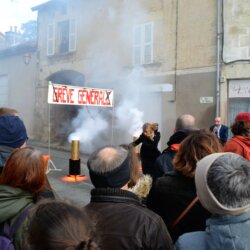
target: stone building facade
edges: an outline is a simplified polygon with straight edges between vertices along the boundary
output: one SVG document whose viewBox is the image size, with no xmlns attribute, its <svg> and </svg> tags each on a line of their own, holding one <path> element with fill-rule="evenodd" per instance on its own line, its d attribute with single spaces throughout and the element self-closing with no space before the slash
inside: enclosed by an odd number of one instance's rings
<svg viewBox="0 0 250 250">
<path fill-rule="evenodd" d="M 183 113 L 193 114 L 196 118 L 198 127 L 207 128 L 212 124 L 215 116 L 219 114 L 228 126 L 238 111 L 249 111 L 249 86 L 250 80 L 249 67 L 249 27 L 248 29 L 250 3 L 244 0 L 215 1 L 183 0 L 124 0 L 120 1 L 110 0 L 75 1 L 53 0 L 33 8 L 38 14 L 38 37 L 36 69 L 37 79 L 34 83 L 35 87 L 34 136 L 39 140 L 46 141 L 50 140 L 54 143 L 64 144 L 72 133 L 85 134 L 81 140 L 88 142 L 84 147 L 97 146 L 96 140 L 103 143 L 126 143 L 132 141 L 132 135 L 143 122 L 158 122 L 162 134 L 161 145 L 162 150 L 168 138 L 172 134 L 176 118 Z M 48 105 L 47 98 L 49 81 L 76 86 L 113 89 L 115 94 L 114 108 L 106 108 L 60 105 Z"/>
</svg>

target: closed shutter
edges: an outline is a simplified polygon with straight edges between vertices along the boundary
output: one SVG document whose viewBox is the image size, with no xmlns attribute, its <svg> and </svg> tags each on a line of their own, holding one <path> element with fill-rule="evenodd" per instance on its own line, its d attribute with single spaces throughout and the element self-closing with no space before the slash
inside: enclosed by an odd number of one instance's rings
<svg viewBox="0 0 250 250">
<path fill-rule="evenodd" d="M 70 21 L 69 34 L 69 51 L 71 52 L 76 50 L 76 23 L 75 19 L 71 19 Z"/>
<path fill-rule="evenodd" d="M 140 30 L 142 30 L 141 26 L 136 26 L 133 31 L 133 64 L 138 65 L 139 63 L 140 65 L 142 60 L 141 49 L 141 45 L 142 39 L 141 35 L 142 31 Z"/>
<path fill-rule="evenodd" d="M 144 55 L 143 62 L 144 64 L 148 64 L 152 63 L 153 59 L 153 23 L 148 23 L 144 25 L 144 44 L 143 49 L 144 49 L 143 53 Z"/>
<path fill-rule="evenodd" d="M 134 30 L 133 31 L 133 64 L 137 65 L 140 64 L 149 64 L 153 62 L 153 23 L 151 22 L 140 25 L 135 26 Z"/>
<path fill-rule="evenodd" d="M 55 54 L 55 26 L 54 24 L 50 24 L 48 25 L 47 36 L 47 56 L 50 56 Z"/>
</svg>

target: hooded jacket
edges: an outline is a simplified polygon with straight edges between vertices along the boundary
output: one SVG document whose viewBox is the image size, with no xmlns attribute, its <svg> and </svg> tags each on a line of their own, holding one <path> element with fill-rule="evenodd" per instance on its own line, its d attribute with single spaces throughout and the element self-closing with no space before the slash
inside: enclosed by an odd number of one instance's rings
<svg viewBox="0 0 250 250">
<path fill-rule="evenodd" d="M 250 161 L 250 137 L 240 136 L 241 135 L 237 135 L 235 136 L 229 140 L 227 142 L 224 146 L 224 151 L 226 152 L 230 152 L 238 154 L 245 158 L 249 161 Z M 240 143 L 237 141 L 238 139 L 240 142 Z"/>
<path fill-rule="evenodd" d="M 137 195 L 137 196 L 141 201 L 144 204 L 146 204 L 146 200 L 152 186 L 152 177 L 151 179 L 150 175 L 143 175 L 137 180 L 136 185 L 129 189 L 127 190 Z"/>
<path fill-rule="evenodd" d="M 21 212 L 25 207 L 30 206 L 33 204 L 33 198 L 32 194 L 23 190 L 19 188 L 15 188 L 5 185 L 0 185 L 0 220 L 1 230 L 2 228 L 3 223 L 9 220 L 12 225 L 16 218 Z M 26 219 L 25 221 L 19 228 L 14 236 L 14 241 L 15 249 L 21 249 L 21 243 L 24 238 L 26 223 Z"/>
<path fill-rule="evenodd" d="M 165 149 L 163 151 L 161 155 L 157 157 L 154 167 L 155 169 L 154 173 L 155 175 L 153 176 L 154 180 L 162 176 L 168 172 L 174 170 L 173 166 L 172 161 L 179 148 L 181 142 L 190 134 L 191 130 L 182 130 L 175 132 L 169 139 L 169 141 L 167 143 L 168 147 Z"/>
<path fill-rule="evenodd" d="M 207 174 L 210 167 L 216 159 L 223 155 L 229 154 L 231 153 L 214 153 L 203 158 L 202 160 L 198 162 L 195 174 L 195 181 L 197 190 L 197 194 L 201 203 L 214 215 L 206 221 L 206 231 L 202 232 L 194 232 L 185 234 L 179 237 L 174 248 L 176 250 L 189 250 L 193 249 L 206 250 L 219 250 L 223 249 L 228 250 L 250 250 L 250 239 L 249 235 L 250 227 L 250 204 L 245 204 L 244 206 L 236 207 L 227 207 L 218 200 L 213 193 L 207 183 Z"/>
<path fill-rule="evenodd" d="M 185 234 L 179 238 L 175 245 L 174 249 L 177 250 L 219 250 L 223 249 L 228 250 L 250 250 L 250 239 L 249 235 L 250 229 L 250 212 L 239 215 L 235 216 L 229 215 L 220 215 L 214 216 L 207 220 L 207 228 L 205 232 L 194 232 Z"/>
</svg>

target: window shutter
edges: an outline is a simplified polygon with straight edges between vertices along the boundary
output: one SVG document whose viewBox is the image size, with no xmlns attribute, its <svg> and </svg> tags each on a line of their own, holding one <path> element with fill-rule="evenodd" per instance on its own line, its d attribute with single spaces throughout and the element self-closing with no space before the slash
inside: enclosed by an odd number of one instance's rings
<svg viewBox="0 0 250 250">
<path fill-rule="evenodd" d="M 54 24 L 50 24 L 48 25 L 47 36 L 47 56 L 50 56 L 55 54 L 55 26 Z"/>
<path fill-rule="evenodd" d="M 133 31 L 133 64 L 141 64 L 142 56 L 141 51 L 142 35 L 142 30 L 141 26 L 136 26 Z"/>
<path fill-rule="evenodd" d="M 133 31 L 133 64 L 149 64 L 153 62 L 153 23 L 151 22 L 147 23 L 136 26 Z"/>
<path fill-rule="evenodd" d="M 144 56 L 143 60 L 144 64 L 149 64 L 153 62 L 153 23 L 148 23 L 144 25 L 144 41 L 143 52 Z"/>
<path fill-rule="evenodd" d="M 69 23 L 69 27 L 70 25 L 69 30 L 69 51 L 71 52 L 76 50 L 76 24 L 75 19 L 71 19 Z"/>
</svg>

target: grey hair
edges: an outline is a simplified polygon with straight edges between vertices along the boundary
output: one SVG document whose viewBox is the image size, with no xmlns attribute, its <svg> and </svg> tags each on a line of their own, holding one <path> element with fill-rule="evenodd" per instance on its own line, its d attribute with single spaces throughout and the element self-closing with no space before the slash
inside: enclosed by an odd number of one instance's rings
<svg viewBox="0 0 250 250">
<path fill-rule="evenodd" d="M 184 114 L 177 118 L 175 127 L 176 131 L 182 130 L 185 129 L 194 129 L 195 127 L 195 120 L 194 116 L 193 116 L 189 114 Z"/>
<path fill-rule="evenodd" d="M 227 154 L 222 156 L 215 160 L 209 169 L 207 175 L 207 183 L 209 187 L 213 194 L 219 202 L 223 205 L 228 208 L 239 208 L 244 206 L 250 204 L 250 163 L 245 159 L 239 155 L 235 154 Z"/>
<path fill-rule="evenodd" d="M 104 173 L 109 172 L 115 169 L 121 165 L 127 157 L 129 152 L 129 151 L 121 147 L 106 146 L 99 149 L 90 155 L 88 162 L 90 169 L 98 173 Z"/>
</svg>

